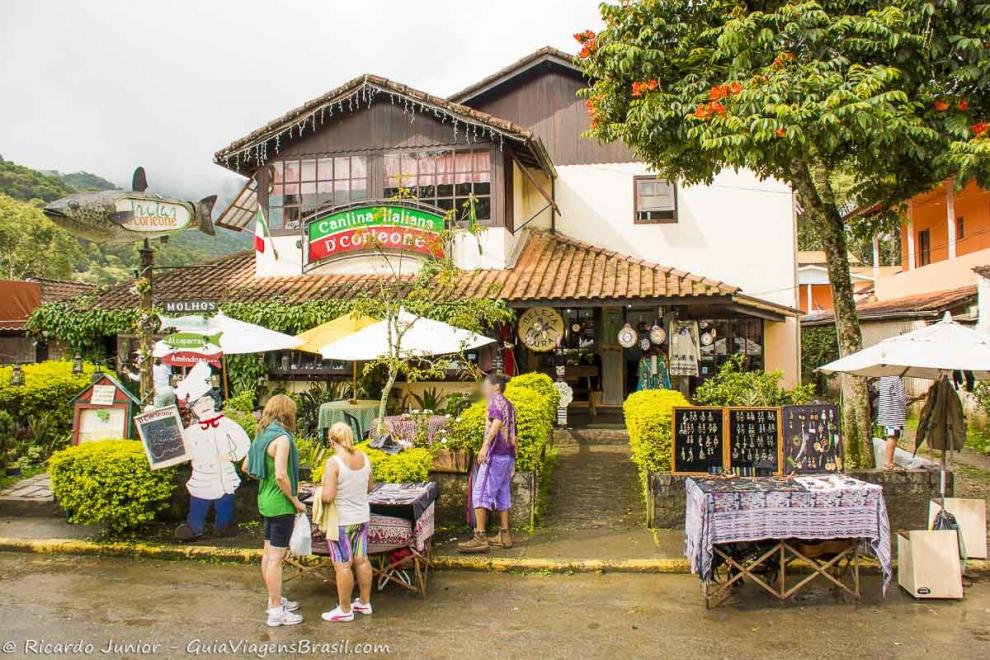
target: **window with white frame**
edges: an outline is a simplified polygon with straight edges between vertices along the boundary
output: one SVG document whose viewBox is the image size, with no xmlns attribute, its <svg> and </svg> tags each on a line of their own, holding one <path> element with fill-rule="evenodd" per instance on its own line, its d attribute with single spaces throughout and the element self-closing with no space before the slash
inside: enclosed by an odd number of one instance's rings
<svg viewBox="0 0 990 660">
<path fill-rule="evenodd" d="M 634 180 L 634 222 L 639 224 L 672 223 L 677 223 L 677 210 L 676 187 L 673 182 L 660 180 L 652 176 L 636 176 Z"/>
</svg>

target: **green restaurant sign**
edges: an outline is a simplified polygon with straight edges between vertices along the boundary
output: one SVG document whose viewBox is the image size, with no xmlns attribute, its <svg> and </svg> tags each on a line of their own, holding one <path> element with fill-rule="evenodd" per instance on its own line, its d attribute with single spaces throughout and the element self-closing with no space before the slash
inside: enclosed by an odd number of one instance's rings
<svg viewBox="0 0 990 660">
<path fill-rule="evenodd" d="M 387 204 L 354 207 L 330 212 L 309 222 L 307 226 L 308 245 L 307 264 L 353 253 L 377 249 L 388 252 L 411 252 L 434 257 L 443 256 L 440 234 L 446 221 L 443 216 L 427 210 L 405 206 Z"/>
</svg>

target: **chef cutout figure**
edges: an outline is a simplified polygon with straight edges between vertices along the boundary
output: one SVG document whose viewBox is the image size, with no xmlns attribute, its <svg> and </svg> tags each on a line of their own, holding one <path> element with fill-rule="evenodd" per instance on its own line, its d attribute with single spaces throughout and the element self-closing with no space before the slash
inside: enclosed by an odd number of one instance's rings
<svg viewBox="0 0 990 660">
<path fill-rule="evenodd" d="M 179 540 L 194 541 L 203 536 L 208 515 L 211 508 L 215 509 L 214 533 L 219 536 L 233 536 L 238 532 L 234 517 L 234 493 L 241 482 L 233 463 L 244 459 L 250 447 L 250 439 L 240 425 L 228 419 L 219 411 L 220 399 L 212 387 L 210 366 L 206 363 L 197 363 L 176 388 L 176 397 L 192 411 L 193 422 L 182 431 L 191 459 L 192 474 L 186 485 L 190 495 L 190 506 L 187 520 L 176 527 L 175 534 Z"/>
</svg>

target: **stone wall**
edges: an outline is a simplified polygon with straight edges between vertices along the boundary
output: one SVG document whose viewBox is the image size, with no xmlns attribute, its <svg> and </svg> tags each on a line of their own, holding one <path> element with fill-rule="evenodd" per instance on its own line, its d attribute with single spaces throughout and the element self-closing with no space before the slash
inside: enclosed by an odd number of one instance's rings
<svg viewBox="0 0 990 660">
<path fill-rule="evenodd" d="M 440 497 L 436 506 L 436 524 L 441 527 L 466 528 L 466 499 L 468 474 L 430 472 L 430 480 L 437 482 L 440 488 Z M 529 526 L 533 523 L 537 498 L 537 480 L 535 472 L 518 472 L 513 476 L 511 497 L 510 522 L 514 528 Z"/>
<path fill-rule="evenodd" d="M 436 525 L 446 527 L 465 527 L 465 504 L 468 474 L 430 472 L 429 480 L 439 483 L 440 496 L 436 504 Z M 512 486 L 512 507 L 510 511 L 510 520 L 514 528 L 530 526 L 534 518 L 537 499 L 537 481 L 535 472 L 517 472 L 514 476 Z M 160 520 L 177 523 L 185 519 L 188 512 L 189 496 L 185 484 L 189 477 L 190 467 L 182 464 L 175 472 L 176 488 L 168 508 L 158 516 Z M 235 515 L 238 522 L 260 519 L 257 507 L 257 482 L 252 479 L 244 479 L 235 494 Z"/>
<path fill-rule="evenodd" d="M 928 501 L 939 493 L 939 472 L 935 470 L 900 470 L 887 472 L 880 470 L 849 471 L 848 475 L 867 482 L 882 485 L 892 532 L 901 529 L 927 529 Z M 651 473 L 649 479 L 647 510 L 647 523 L 649 527 L 679 529 L 684 527 L 685 502 L 684 477 L 674 476 L 668 473 Z M 953 473 L 946 472 L 946 496 L 953 496 Z"/>
</svg>

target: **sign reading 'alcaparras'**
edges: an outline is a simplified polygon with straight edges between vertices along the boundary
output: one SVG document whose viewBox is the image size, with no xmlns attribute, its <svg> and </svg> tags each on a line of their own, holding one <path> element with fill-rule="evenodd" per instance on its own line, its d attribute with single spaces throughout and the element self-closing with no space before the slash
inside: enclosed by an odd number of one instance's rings
<svg viewBox="0 0 990 660">
<path fill-rule="evenodd" d="M 354 208 L 333 212 L 315 219 L 308 224 L 308 243 L 307 263 L 311 263 L 356 252 L 375 249 L 391 252 L 398 251 L 411 252 L 434 257 L 442 256 L 443 250 L 439 236 L 444 227 L 444 216 L 424 210 L 399 206 L 380 205 Z"/>
</svg>

